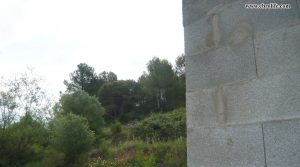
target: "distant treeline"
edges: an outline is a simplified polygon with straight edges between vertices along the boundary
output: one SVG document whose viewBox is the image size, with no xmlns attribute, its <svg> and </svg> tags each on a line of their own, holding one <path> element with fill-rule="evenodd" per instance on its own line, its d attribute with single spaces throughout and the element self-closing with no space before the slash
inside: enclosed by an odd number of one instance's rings
<svg viewBox="0 0 300 167">
<path fill-rule="evenodd" d="M 106 110 L 105 115 L 105 120 L 107 121 L 118 120 L 122 122 L 128 122 L 133 120 L 140 119 L 152 112 L 163 112 L 173 110 L 173 109 L 185 106 L 185 74 L 184 55 L 182 55 L 178 57 L 177 56 L 175 68 L 171 63 L 164 59 L 163 60 L 155 57 L 147 63 L 147 71 L 143 75 L 139 77 L 138 81 L 130 80 L 118 80 L 116 74 L 112 72 L 108 72 L 104 71 L 97 75 L 94 68 L 84 63 L 79 64 L 76 70 L 70 74 L 70 81 L 65 80 L 64 83 L 67 88 L 67 94 L 81 90 L 86 92 L 91 96 L 95 96 Z"/>
</svg>

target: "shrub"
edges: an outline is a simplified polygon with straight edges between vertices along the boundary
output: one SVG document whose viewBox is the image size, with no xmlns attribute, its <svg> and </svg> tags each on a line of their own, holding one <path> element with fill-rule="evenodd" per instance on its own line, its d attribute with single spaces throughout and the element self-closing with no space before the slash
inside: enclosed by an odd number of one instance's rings
<svg viewBox="0 0 300 167">
<path fill-rule="evenodd" d="M 114 145 L 117 145 L 123 141 L 125 141 L 127 138 L 127 134 L 123 131 L 123 127 L 121 123 L 120 122 L 116 122 L 110 126 L 110 137 L 112 141 L 113 146 Z"/>
<path fill-rule="evenodd" d="M 26 114 L 25 116 L 21 117 L 20 121 L 12 125 L 5 130 L 0 132 L 0 166 L 23 166 L 27 163 L 33 160 L 40 158 L 38 154 L 35 152 L 34 147 L 37 146 L 42 146 L 48 144 L 48 132 L 44 125 L 38 121 L 34 120 L 30 114 Z"/>
<path fill-rule="evenodd" d="M 104 123 L 103 115 L 105 110 L 99 102 L 96 97 L 92 96 L 91 96 L 85 92 L 81 91 L 70 94 L 66 94 L 61 97 L 60 102 L 60 106 L 59 110 L 64 114 L 70 113 L 85 117 L 87 119 L 91 129 L 95 131 L 98 131 L 103 127 Z"/>
<path fill-rule="evenodd" d="M 155 140 L 164 140 L 175 139 L 179 137 L 185 137 L 186 135 L 186 113 L 184 108 L 180 108 L 173 111 L 165 113 L 153 114 L 143 120 L 132 125 L 131 126 L 132 135 L 136 138 L 141 139 L 145 141 L 150 140 L 148 141 Z"/>
<path fill-rule="evenodd" d="M 87 152 L 92 146 L 94 139 L 95 139 L 94 134 L 92 131 L 90 131 L 85 118 L 72 114 L 68 114 L 64 116 L 60 116 L 54 119 L 52 123 L 51 138 L 51 142 L 55 149 L 64 153 L 66 157 L 65 158 L 66 164 L 72 163 L 74 161 L 81 155 L 82 157 L 82 154 Z"/>
</svg>

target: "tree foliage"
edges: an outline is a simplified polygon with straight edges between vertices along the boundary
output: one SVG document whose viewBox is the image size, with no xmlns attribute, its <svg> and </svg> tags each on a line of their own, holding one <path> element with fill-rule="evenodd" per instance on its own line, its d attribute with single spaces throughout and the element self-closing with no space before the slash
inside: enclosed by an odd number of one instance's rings
<svg viewBox="0 0 300 167">
<path fill-rule="evenodd" d="M 12 123 L 15 119 L 17 113 L 15 111 L 16 107 L 17 109 L 17 105 L 15 99 L 11 92 L 2 92 L 4 91 L 0 92 L 0 111 L 1 113 L 0 126 L 3 131 L 12 124 Z"/>
<path fill-rule="evenodd" d="M 87 166 L 88 156 L 106 158 L 115 161 L 117 166 L 121 164 L 128 166 L 184 166 L 186 159 L 180 154 L 185 147 L 184 142 L 180 141 L 180 149 L 175 148 L 173 140 L 185 136 L 185 110 L 181 108 L 176 110 L 173 109 L 185 106 L 185 75 L 184 54 L 177 58 L 175 67 L 167 60 L 154 57 L 147 65 L 147 69 L 137 82 L 133 80 L 118 80 L 116 74 L 104 71 L 99 74 L 96 73 L 94 68 L 84 63 L 78 64 L 77 69 L 70 74 L 70 81 L 64 81 L 68 91 L 61 95 L 59 102 L 51 109 L 52 102 L 40 85 L 41 79 L 29 73 L 22 74 L 14 79 L 0 82 L 0 166 L 25 167 L 43 166 L 48 167 L 54 166 L 58 167 L 63 166 Z M 133 138 L 143 139 L 135 144 L 142 143 L 137 150 L 133 147 L 123 150 L 115 147 L 127 147 L 126 142 L 130 143 Z M 103 166 L 103 162 L 111 161 L 100 161 L 97 165 Z M 157 144 L 156 140 L 162 140 L 161 144 Z M 153 145 L 149 147 L 149 138 Z M 121 153 L 114 152 L 117 150 L 121 151 Z M 124 162 L 121 157 L 126 158 Z"/>
<path fill-rule="evenodd" d="M 136 123 L 130 126 L 133 134 L 135 137 L 146 141 L 149 140 L 164 140 L 175 139 L 181 137 L 185 137 L 186 131 L 186 119 L 185 110 L 184 108 L 180 108 L 168 113 L 159 113 L 153 114 L 139 122 Z"/>
<path fill-rule="evenodd" d="M 181 78 L 185 79 L 185 55 L 183 54 L 179 56 L 178 56 L 175 61 L 176 65 L 175 67 L 177 76 Z"/>
<path fill-rule="evenodd" d="M 21 118 L 19 122 L 15 123 L 9 127 L 4 131 L 0 132 L 0 166 L 25 166 L 25 164 L 36 159 L 39 155 L 35 152 L 34 147 L 46 145 L 48 141 L 48 132 L 43 123 L 33 119 L 33 117 L 28 113 Z"/>
<path fill-rule="evenodd" d="M 156 111 L 168 111 L 173 109 L 177 107 L 178 101 L 176 101 L 177 97 L 175 96 L 181 96 L 182 91 L 177 90 L 179 87 L 178 80 L 177 76 L 176 76 L 172 66 L 167 60 L 162 60 L 158 58 L 154 57 L 153 59 L 149 61 L 147 68 L 148 69 L 147 73 L 144 73 L 139 79 L 139 83 L 142 85 L 143 91 L 147 100 L 146 105 L 150 103 L 150 106 L 155 106 Z"/>
<path fill-rule="evenodd" d="M 117 76 L 112 72 L 108 72 L 104 71 L 98 75 L 95 72 L 94 68 L 90 66 L 85 63 L 81 63 L 77 65 L 77 69 L 73 72 L 70 75 L 70 81 L 65 80 L 64 83 L 66 85 L 68 93 L 69 92 L 84 91 L 88 93 L 90 95 L 96 95 L 96 94 L 98 90 L 104 83 L 117 80 Z"/>
<path fill-rule="evenodd" d="M 117 81 L 117 75 L 112 72 L 103 71 L 103 72 L 98 75 L 98 79 L 103 82 L 103 84 L 107 82 Z"/>
<path fill-rule="evenodd" d="M 13 79 L 2 80 L 0 88 L 0 111 L 1 113 L 0 126 L 5 129 L 8 126 L 18 117 L 23 117 L 26 113 L 32 116 L 36 119 L 45 120 L 49 120 L 52 116 L 52 108 L 51 110 L 52 103 L 51 99 L 40 86 L 42 79 L 34 74 L 33 74 L 32 70 L 29 71 L 17 76 Z"/>
<path fill-rule="evenodd" d="M 71 92 L 81 91 L 85 91 L 89 93 L 93 93 L 95 85 L 97 80 L 97 75 L 96 77 L 95 71 L 93 67 L 91 67 L 85 63 L 81 63 L 77 65 L 77 70 L 76 70 L 70 74 L 70 82 L 69 82 L 65 80 L 64 83 L 66 86 L 68 91 Z"/>
<path fill-rule="evenodd" d="M 66 156 L 66 164 L 72 163 L 72 162 L 77 160 L 75 159 L 82 154 L 87 152 L 92 146 L 93 142 L 95 138 L 94 134 L 95 133 L 90 130 L 86 119 L 82 117 L 72 114 L 68 114 L 66 115 L 57 117 L 53 120 L 51 130 L 51 139 L 50 141 L 53 146 L 58 150 L 63 152 Z"/>
<path fill-rule="evenodd" d="M 92 130 L 97 131 L 101 129 L 104 124 L 103 113 L 104 115 L 105 110 L 97 99 L 96 97 L 88 95 L 85 91 L 80 91 L 73 93 L 69 94 L 65 94 L 61 97 L 60 102 L 60 109 L 62 114 L 66 114 L 71 113 L 81 116 L 85 117 L 87 119 L 90 126 Z"/>
<path fill-rule="evenodd" d="M 137 92 L 138 86 L 136 82 L 132 80 L 118 80 L 120 81 L 109 82 L 103 85 L 100 89 L 98 93 L 99 100 L 103 105 L 106 109 L 106 117 L 108 120 L 121 119 L 121 121 L 125 121 L 126 114 L 129 114 L 130 111 L 134 110 L 137 100 Z"/>
</svg>

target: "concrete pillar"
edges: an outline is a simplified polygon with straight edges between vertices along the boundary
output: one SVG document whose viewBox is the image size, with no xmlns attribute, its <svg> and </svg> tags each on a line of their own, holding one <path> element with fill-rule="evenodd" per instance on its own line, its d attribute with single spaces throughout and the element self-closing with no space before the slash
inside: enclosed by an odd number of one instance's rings
<svg viewBox="0 0 300 167">
<path fill-rule="evenodd" d="M 188 167 L 300 167 L 300 13 L 300 0 L 183 0 L 183 19 L 185 38 L 187 97 L 187 109 Z M 289 4 L 291 9 L 246 9 L 245 4 L 260 4 L 265 3 Z"/>
</svg>

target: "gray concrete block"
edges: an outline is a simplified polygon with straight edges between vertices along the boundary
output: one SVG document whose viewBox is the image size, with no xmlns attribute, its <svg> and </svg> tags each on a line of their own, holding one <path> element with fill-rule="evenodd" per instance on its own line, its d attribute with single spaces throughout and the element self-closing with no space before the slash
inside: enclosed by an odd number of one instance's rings
<svg viewBox="0 0 300 167">
<path fill-rule="evenodd" d="M 245 4 L 250 3 L 261 3 L 261 0 L 247 0 L 245 1 L 240 1 L 233 3 L 224 5 L 220 5 L 213 10 L 209 11 L 207 15 L 197 20 L 193 21 L 193 23 L 185 26 L 185 52 L 187 55 L 192 54 L 199 52 L 204 52 L 212 48 L 216 48 L 220 46 L 224 46 L 242 42 L 254 33 L 259 37 L 261 33 L 282 27 L 284 27 L 289 24 L 299 23 L 299 18 L 296 0 L 267 0 L 263 3 L 290 3 L 292 7 L 291 9 L 283 10 L 270 10 L 248 9 L 245 8 Z"/>
<path fill-rule="evenodd" d="M 188 128 L 192 128 L 204 126 L 214 126 L 218 125 L 218 117 L 217 108 L 215 103 L 216 97 L 216 89 L 209 89 L 205 90 L 200 90 L 189 93 L 188 91 L 187 96 L 186 103 L 187 111 L 187 126 Z"/>
<path fill-rule="evenodd" d="M 300 67 L 300 24 L 275 31 L 274 31 L 262 36 L 255 39 L 255 45 L 257 65 L 258 75 L 261 76 L 265 75 L 269 75 L 273 73 L 280 73 L 280 72 L 295 68 Z"/>
<path fill-rule="evenodd" d="M 259 122 L 265 121 L 287 119 L 296 118 L 300 118 L 300 70 L 292 72 L 265 78 L 257 79 L 250 81 L 241 82 L 228 85 L 224 86 L 223 88 L 225 115 L 226 113 L 226 124 L 239 124 Z"/>
<path fill-rule="evenodd" d="M 208 35 L 211 31 L 211 26 L 207 23 L 206 19 L 200 19 L 194 23 L 184 28 L 185 48 L 185 53 L 187 54 L 196 53 L 194 52 L 204 51 L 213 46 L 210 46 L 208 43 L 207 45 L 205 40 Z"/>
<path fill-rule="evenodd" d="M 291 9 L 281 10 L 272 9 L 267 10 L 259 9 L 246 9 L 244 4 L 249 4 L 254 3 L 259 4 L 263 2 L 260 0 L 245 0 L 232 4 L 232 6 L 225 9 L 220 13 L 221 17 L 221 25 L 223 25 L 225 32 L 229 31 L 229 32 L 233 30 L 235 25 L 242 21 L 248 22 L 251 26 L 252 25 L 255 33 L 259 33 L 265 31 L 267 31 L 281 27 L 285 27 L 289 24 L 296 23 L 294 22 L 299 22 L 297 4 L 296 0 L 264 0 L 263 3 L 270 3 L 287 4 L 291 4 Z"/>
<path fill-rule="evenodd" d="M 187 25 L 193 23 L 193 22 L 198 20 L 203 17 L 206 16 L 207 12 L 208 12 L 212 9 L 217 6 L 219 6 L 234 2 L 239 0 L 183 0 L 182 6 L 183 16 L 183 25 Z"/>
<path fill-rule="evenodd" d="M 293 120 L 291 121 L 286 121 L 266 123 L 264 125 L 264 134 L 266 154 L 266 161 L 268 167 L 299 167 L 300 163 L 300 143 L 299 145 L 300 137 L 300 120 Z"/>
<path fill-rule="evenodd" d="M 213 87 L 223 83 L 230 82 L 237 80 L 254 77 L 256 76 L 256 68 L 254 54 L 253 44 L 252 39 L 248 39 L 243 45 L 236 48 L 232 47 L 224 47 L 208 52 L 193 56 L 186 56 L 186 69 L 187 67 L 186 75 L 187 91 L 191 91 L 199 88 L 203 89 Z"/>
<path fill-rule="evenodd" d="M 188 139 L 187 143 L 188 151 L 188 166 L 191 167 L 264 167 L 264 156 L 263 143 L 262 130 L 261 125 L 244 125 L 236 127 L 213 128 L 193 129 L 188 129 Z"/>
</svg>

